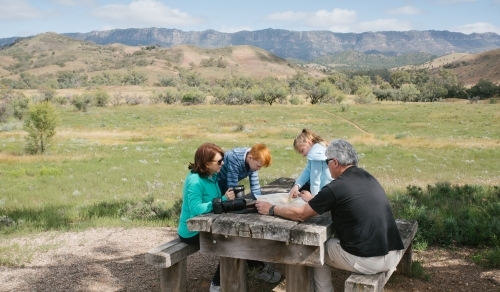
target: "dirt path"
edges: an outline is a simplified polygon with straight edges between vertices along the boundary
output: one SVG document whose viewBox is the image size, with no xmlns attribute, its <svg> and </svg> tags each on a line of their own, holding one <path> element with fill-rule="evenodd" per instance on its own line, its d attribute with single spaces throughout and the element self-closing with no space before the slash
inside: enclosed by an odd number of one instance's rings
<svg viewBox="0 0 500 292">
<path fill-rule="evenodd" d="M 0 250 L 4 253 L 6 247 L 20 246 L 25 251 L 24 255 L 32 260 L 19 267 L 0 267 L 0 291 L 151 291 L 159 291 L 159 271 L 144 263 L 144 253 L 151 248 L 174 238 L 177 234 L 169 228 L 100 228 L 79 232 L 49 232 L 21 238 L 0 240 Z M 472 249 L 460 248 L 451 250 L 447 249 L 433 248 L 423 252 L 416 252 L 414 258 L 423 263 L 426 272 L 430 274 L 431 280 L 427 282 L 402 276 L 394 275 L 385 288 L 386 292 L 401 291 L 500 291 L 500 270 L 485 270 L 474 264 L 471 260 Z M 197 253 L 188 258 L 188 291 L 199 292 L 208 292 L 209 279 L 215 270 L 217 258 Z M 248 283 L 249 291 L 269 291 L 284 292 L 286 288 L 286 279 L 277 284 L 269 284 L 249 278 Z M 348 276 L 348 272 L 332 269 L 336 291 L 343 291 L 343 284 Z M 274 265 L 278 270 L 284 274 L 284 265 Z"/>
</svg>

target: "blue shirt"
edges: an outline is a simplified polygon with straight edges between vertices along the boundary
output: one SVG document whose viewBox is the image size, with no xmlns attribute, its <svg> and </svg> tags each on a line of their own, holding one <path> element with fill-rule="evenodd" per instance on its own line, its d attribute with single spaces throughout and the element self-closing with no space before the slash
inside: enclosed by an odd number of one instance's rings
<svg viewBox="0 0 500 292">
<path fill-rule="evenodd" d="M 302 186 L 309 181 L 310 185 L 310 192 L 314 197 L 321 189 L 321 188 L 333 180 L 330 173 L 328 166 L 325 161 L 326 157 L 325 152 L 326 148 L 322 144 L 316 143 L 311 148 L 306 156 L 308 160 L 306 167 L 301 174 L 296 180 L 295 184 L 299 185 L 300 188 Z"/>
<path fill-rule="evenodd" d="M 225 152 L 224 159 L 224 164 L 222 167 L 218 177 L 218 182 L 221 193 L 225 193 L 228 189 L 237 185 L 239 181 L 247 177 L 249 178 L 249 183 L 251 192 L 254 199 L 261 194 L 259 178 L 258 177 L 258 171 L 252 171 L 245 161 L 250 148 L 235 148 L 235 149 Z"/>
</svg>

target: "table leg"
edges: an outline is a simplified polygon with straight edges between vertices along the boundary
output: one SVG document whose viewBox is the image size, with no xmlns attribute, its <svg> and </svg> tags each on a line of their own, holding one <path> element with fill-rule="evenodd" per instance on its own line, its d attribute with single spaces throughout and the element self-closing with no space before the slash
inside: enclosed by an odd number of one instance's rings
<svg viewBox="0 0 500 292">
<path fill-rule="evenodd" d="M 247 292 L 247 279 L 246 281 L 247 267 L 246 260 L 242 259 L 238 259 L 225 257 L 220 257 L 221 288 L 221 292 Z"/>
<path fill-rule="evenodd" d="M 286 292 L 314 292 L 314 268 L 306 266 L 300 265 L 285 265 L 286 281 Z"/>
</svg>

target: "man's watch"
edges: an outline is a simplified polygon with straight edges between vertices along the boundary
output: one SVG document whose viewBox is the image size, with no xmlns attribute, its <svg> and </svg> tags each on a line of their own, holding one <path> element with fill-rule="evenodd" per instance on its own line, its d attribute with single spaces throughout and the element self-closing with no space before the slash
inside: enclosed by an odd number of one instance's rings
<svg viewBox="0 0 500 292">
<path fill-rule="evenodd" d="M 270 216 L 274 216 L 274 209 L 276 205 L 272 205 L 269 210 L 269 214 Z"/>
</svg>

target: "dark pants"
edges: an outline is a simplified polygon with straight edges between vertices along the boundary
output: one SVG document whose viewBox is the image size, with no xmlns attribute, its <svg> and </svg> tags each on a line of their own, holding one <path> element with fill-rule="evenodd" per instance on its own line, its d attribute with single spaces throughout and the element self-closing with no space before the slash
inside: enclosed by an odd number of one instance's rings
<svg viewBox="0 0 500 292">
<path fill-rule="evenodd" d="M 310 182 L 306 182 L 299 190 L 299 192 L 301 191 L 305 191 L 303 190 L 310 192 Z"/>
<path fill-rule="evenodd" d="M 180 236 L 178 237 L 182 240 L 181 241 L 188 244 L 199 245 L 200 241 L 199 236 L 199 234 L 189 238 L 184 238 Z M 263 267 L 264 267 L 264 263 L 260 261 L 248 260 L 247 259 L 247 264 L 249 269 L 254 269 L 258 268 L 259 269 Z M 220 286 L 220 263 L 219 261 L 216 271 L 214 275 L 213 274 L 212 283 L 216 286 Z"/>
</svg>

